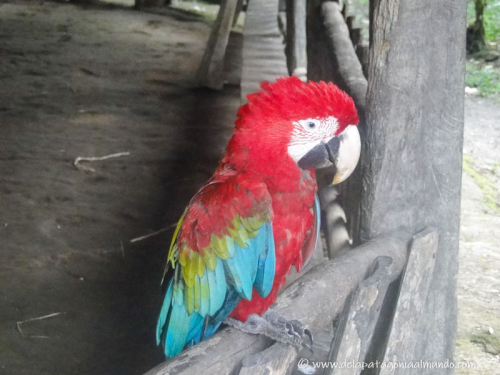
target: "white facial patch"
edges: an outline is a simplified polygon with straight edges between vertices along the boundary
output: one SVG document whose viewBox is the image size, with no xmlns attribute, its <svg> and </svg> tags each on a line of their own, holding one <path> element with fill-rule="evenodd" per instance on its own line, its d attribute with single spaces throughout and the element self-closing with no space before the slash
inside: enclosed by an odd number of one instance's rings
<svg viewBox="0 0 500 375">
<path fill-rule="evenodd" d="M 294 123 L 294 127 L 288 149 L 288 152 L 291 157 L 296 163 L 312 149 L 319 144 L 324 141 L 326 142 L 334 136 L 338 128 L 338 121 L 335 117 L 332 116 L 320 119 L 308 119 L 300 120 Z"/>
</svg>

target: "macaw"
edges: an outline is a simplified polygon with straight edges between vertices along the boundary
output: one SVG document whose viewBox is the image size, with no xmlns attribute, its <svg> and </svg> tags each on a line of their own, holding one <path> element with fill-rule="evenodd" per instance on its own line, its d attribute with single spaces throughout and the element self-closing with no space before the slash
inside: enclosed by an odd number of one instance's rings
<svg viewBox="0 0 500 375">
<path fill-rule="evenodd" d="M 360 139 L 357 127 L 358 115 L 352 99 L 332 83 L 305 83 L 293 76 L 279 79 L 273 83 L 263 83 L 259 92 L 247 96 L 248 102 L 238 109 L 234 131 L 220 163 L 214 174 L 192 199 L 177 224 L 168 254 L 167 266 L 172 277 L 167 286 L 156 330 L 157 344 L 162 343 L 167 357 L 172 357 L 188 347 L 211 336 L 223 322 L 250 333 L 263 333 L 281 342 L 304 345 L 305 334 L 312 340 L 312 334 L 297 321 L 288 322 L 268 309 L 275 300 L 293 264 L 299 272 L 315 248 L 319 235 L 320 216 L 314 168 L 333 166 L 337 169 L 332 183 L 339 183 L 350 175 L 358 162 L 360 151 Z"/>
</svg>

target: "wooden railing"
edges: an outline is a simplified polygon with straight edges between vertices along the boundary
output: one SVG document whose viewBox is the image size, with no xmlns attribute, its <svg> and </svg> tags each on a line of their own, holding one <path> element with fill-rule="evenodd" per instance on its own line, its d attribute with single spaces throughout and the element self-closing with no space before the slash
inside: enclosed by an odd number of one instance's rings
<svg viewBox="0 0 500 375">
<path fill-rule="evenodd" d="M 419 310 L 427 292 L 437 243 L 437 233 L 432 230 L 426 230 L 412 238 L 408 234 L 399 232 L 389 236 L 382 236 L 315 267 L 291 284 L 281 293 L 273 306 L 285 319 L 298 319 L 314 332 L 321 331 L 339 317 L 337 328 L 329 353 L 320 360 L 367 362 L 367 357 L 376 355 L 370 345 L 377 328 L 384 331 L 389 339 L 383 349 L 377 356 L 380 361 L 385 357 L 389 360 L 405 349 L 400 346 L 402 332 L 408 332 L 406 324 L 419 317 Z M 226 327 L 209 339 L 198 344 L 151 370 L 145 375 L 176 374 L 256 374 L 265 373 L 264 369 L 269 369 L 271 374 L 285 374 L 296 368 L 297 352 L 294 347 L 274 342 L 264 336 L 247 334 L 230 327 Z M 398 301 L 386 301 L 385 296 L 388 286 L 396 281 L 395 287 L 400 289 Z M 395 311 L 393 319 L 379 318 L 380 311 Z M 401 282 L 400 276 L 406 266 L 409 253 L 409 262 Z M 357 369 L 352 369 L 351 374 L 356 374 Z"/>
</svg>

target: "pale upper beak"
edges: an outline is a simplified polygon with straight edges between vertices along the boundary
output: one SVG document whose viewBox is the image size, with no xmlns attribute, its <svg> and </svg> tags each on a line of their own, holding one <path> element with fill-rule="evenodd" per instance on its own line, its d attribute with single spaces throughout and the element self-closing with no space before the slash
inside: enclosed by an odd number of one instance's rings
<svg viewBox="0 0 500 375">
<path fill-rule="evenodd" d="M 355 168 L 359 160 L 361 148 L 361 144 L 359 132 L 357 126 L 350 125 L 345 128 L 343 132 L 338 135 L 333 137 L 327 141 L 319 144 L 312 149 L 298 161 L 298 166 L 304 169 L 328 167 L 334 165 L 335 171 L 332 183 L 337 184 L 341 183 L 351 175 Z"/>
</svg>

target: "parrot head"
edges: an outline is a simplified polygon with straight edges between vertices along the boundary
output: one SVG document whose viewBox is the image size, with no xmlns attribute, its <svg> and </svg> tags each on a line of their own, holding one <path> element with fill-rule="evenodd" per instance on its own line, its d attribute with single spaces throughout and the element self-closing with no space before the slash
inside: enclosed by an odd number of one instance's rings
<svg viewBox="0 0 500 375">
<path fill-rule="evenodd" d="M 253 165 L 259 165 L 262 169 L 271 168 L 275 170 L 292 163 L 304 170 L 334 166 L 336 170 L 333 179 L 334 185 L 344 181 L 354 170 L 359 160 L 361 144 L 357 125 L 359 120 L 353 100 L 344 92 L 332 83 L 312 82 L 305 83 L 295 76 L 278 79 L 275 83 L 263 83 L 259 92 L 247 96 L 248 102 L 238 110 L 233 146 L 242 149 L 246 160 L 252 160 Z M 242 136 L 246 141 L 237 142 Z"/>
</svg>

